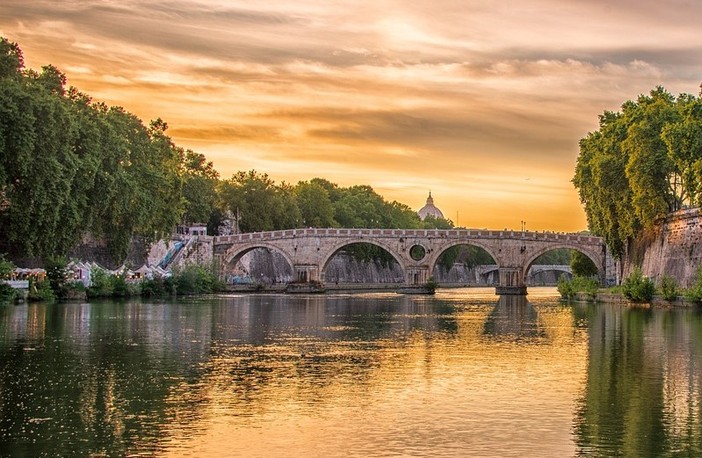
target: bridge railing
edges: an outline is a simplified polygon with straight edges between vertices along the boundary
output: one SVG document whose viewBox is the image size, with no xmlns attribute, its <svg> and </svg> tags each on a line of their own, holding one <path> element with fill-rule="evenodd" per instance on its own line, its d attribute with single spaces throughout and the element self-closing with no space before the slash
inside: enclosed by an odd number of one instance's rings
<svg viewBox="0 0 702 458">
<path fill-rule="evenodd" d="M 246 233 L 215 237 L 215 243 L 238 243 L 261 240 L 276 240 L 301 237 L 372 237 L 436 238 L 456 239 L 475 238 L 500 238 L 551 241 L 562 241 L 593 244 L 600 243 L 602 238 L 575 233 L 520 231 L 509 230 L 505 231 L 482 229 L 451 229 L 447 230 L 431 229 L 396 229 L 346 228 L 305 228 L 274 231 Z"/>
</svg>

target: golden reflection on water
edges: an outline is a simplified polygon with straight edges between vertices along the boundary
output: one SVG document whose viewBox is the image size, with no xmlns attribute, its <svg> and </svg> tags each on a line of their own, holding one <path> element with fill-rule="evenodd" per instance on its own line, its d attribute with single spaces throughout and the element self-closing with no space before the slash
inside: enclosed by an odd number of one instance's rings
<svg viewBox="0 0 702 458">
<path fill-rule="evenodd" d="M 444 319 L 453 323 L 441 327 L 428 299 L 404 297 L 399 307 L 388 315 L 389 329 L 372 340 L 344 334 L 350 326 L 334 325 L 334 316 L 326 315 L 325 299 L 310 299 L 297 328 L 267 340 L 260 346 L 222 346 L 206 364 L 199 389 L 198 415 L 184 428 L 181 424 L 169 432 L 169 456 L 239 456 L 572 456 L 576 450 L 572 439 L 573 413 L 584 383 L 587 364 L 587 337 L 582 331 L 574 331 L 572 309 L 556 305 L 534 306 L 510 297 L 498 302 L 494 295 L 481 302 L 466 303 L 458 291 L 438 295 L 453 309 Z M 170 394 L 174 401 L 191 393 L 194 387 L 184 382 Z M 319 328 L 321 335 L 309 331 Z"/>
<path fill-rule="evenodd" d="M 671 456 L 702 456 L 702 312 L 698 309 L 631 308 L 604 304 L 562 305 L 555 297 L 555 290 L 531 288 L 528 298 L 497 298 L 492 290 L 442 290 L 434 297 L 387 294 L 303 296 L 255 295 L 192 299 L 173 303 L 113 302 L 82 304 L 33 304 L 0 308 L 0 456 L 305 456 Z"/>
</svg>

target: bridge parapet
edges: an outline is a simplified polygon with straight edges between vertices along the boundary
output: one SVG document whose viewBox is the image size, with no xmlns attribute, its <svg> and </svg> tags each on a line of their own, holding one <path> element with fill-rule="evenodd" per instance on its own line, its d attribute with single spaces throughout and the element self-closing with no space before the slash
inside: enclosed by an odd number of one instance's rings
<svg viewBox="0 0 702 458">
<path fill-rule="evenodd" d="M 595 244 L 601 242 L 601 238 L 579 234 L 551 232 L 517 231 L 502 231 L 482 229 L 452 229 L 448 230 L 430 229 L 379 229 L 361 228 L 357 229 L 345 228 L 308 228 L 304 229 L 296 229 L 237 234 L 233 235 L 215 237 L 215 243 L 238 243 L 259 240 L 268 240 L 318 236 L 323 237 L 393 237 L 410 237 L 456 239 L 486 238 L 535 240 L 548 241 L 564 241 L 578 243 Z"/>
</svg>

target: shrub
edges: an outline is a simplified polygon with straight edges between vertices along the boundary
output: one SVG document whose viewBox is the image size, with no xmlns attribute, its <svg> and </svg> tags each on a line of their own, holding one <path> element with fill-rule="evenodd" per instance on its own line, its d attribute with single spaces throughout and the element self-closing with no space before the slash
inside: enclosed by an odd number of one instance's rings
<svg viewBox="0 0 702 458">
<path fill-rule="evenodd" d="M 15 268 L 15 265 L 10 261 L 6 259 L 4 254 L 0 254 L 0 279 L 9 279 L 11 275 Z"/>
<path fill-rule="evenodd" d="M 563 276 L 558 278 L 557 289 L 562 298 L 566 299 L 570 299 L 574 298 L 576 293 L 574 285 L 572 280 L 568 280 Z"/>
<path fill-rule="evenodd" d="M 122 274 L 110 276 L 110 280 L 112 293 L 112 297 L 121 297 L 119 298 L 128 297 L 134 295 L 135 291 L 126 281 L 126 274 L 122 272 Z"/>
<path fill-rule="evenodd" d="M 592 299 L 594 299 L 599 288 L 599 283 L 595 278 L 587 277 L 575 276 L 570 280 L 568 280 L 562 276 L 558 279 L 557 289 L 562 298 L 571 299 L 575 297 L 577 292 L 584 292 Z"/>
<path fill-rule="evenodd" d="M 168 295 L 174 293 L 174 286 L 171 278 L 155 277 L 152 279 L 146 279 L 141 282 L 141 295 L 145 297 L 158 297 Z"/>
<path fill-rule="evenodd" d="M 48 281 L 37 282 L 33 279 L 30 279 L 29 282 L 28 301 L 37 301 L 48 302 L 56 300 L 56 296 Z"/>
<path fill-rule="evenodd" d="M 177 294 L 198 294 L 215 292 L 222 289 L 222 284 L 213 273 L 201 266 L 192 264 L 194 265 L 188 265 L 174 275 L 175 290 Z"/>
<path fill-rule="evenodd" d="M 6 260 L 4 255 L 0 253 L 0 303 L 5 302 L 14 302 L 18 295 L 17 291 L 13 288 L 7 284 L 1 282 L 5 280 L 9 279 L 11 274 L 15 268 L 14 264 L 10 261 Z"/>
<path fill-rule="evenodd" d="M 622 287 L 623 293 L 626 298 L 634 302 L 647 302 L 651 300 L 655 292 L 655 285 L 651 279 L 644 277 L 640 268 L 636 267 L 624 281 Z"/>
<path fill-rule="evenodd" d="M 695 280 L 690 288 L 688 288 L 684 295 L 686 299 L 696 303 L 702 303 L 702 265 L 697 267 L 695 276 Z"/>
<path fill-rule="evenodd" d="M 4 283 L 0 283 L 0 303 L 9 303 L 13 302 L 17 299 L 18 295 L 17 291 L 9 285 Z"/>
<path fill-rule="evenodd" d="M 433 294 L 438 287 L 438 283 L 435 280 L 433 276 L 430 276 L 425 286 L 425 287 L 429 292 Z"/>
<path fill-rule="evenodd" d="M 660 281 L 660 288 L 662 296 L 668 301 L 672 301 L 676 299 L 679 293 L 677 281 L 674 278 L 664 274 Z"/>
<path fill-rule="evenodd" d="M 46 276 L 49 282 L 51 288 L 57 298 L 64 298 L 68 296 L 70 287 L 68 280 L 69 274 L 67 268 L 67 262 L 65 258 L 61 257 L 51 258 L 46 261 L 45 266 Z"/>
<path fill-rule="evenodd" d="M 100 297 L 111 297 L 113 292 L 113 284 L 107 272 L 100 268 L 93 268 L 91 271 L 91 285 L 87 291 L 87 295 L 89 298 Z"/>
</svg>

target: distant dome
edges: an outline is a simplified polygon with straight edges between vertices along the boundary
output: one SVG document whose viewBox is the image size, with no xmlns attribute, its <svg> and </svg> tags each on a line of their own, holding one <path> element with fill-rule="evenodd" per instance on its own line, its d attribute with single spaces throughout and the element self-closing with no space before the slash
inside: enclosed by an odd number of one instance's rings
<svg viewBox="0 0 702 458">
<path fill-rule="evenodd" d="M 430 191 L 429 195 L 426 201 L 426 205 L 417 212 L 421 220 L 424 220 L 427 216 L 431 216 L 437 218 L 444 219 L 443 214 L 440 209 L 435 206 Z"/>
</svg>

